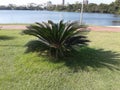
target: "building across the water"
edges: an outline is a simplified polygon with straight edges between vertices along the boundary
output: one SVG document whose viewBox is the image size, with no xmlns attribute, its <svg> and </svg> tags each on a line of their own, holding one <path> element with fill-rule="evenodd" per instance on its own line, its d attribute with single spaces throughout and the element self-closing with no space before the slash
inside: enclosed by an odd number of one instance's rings
<svg viewBox="0 0 120 90">
<path fill-rule="evenodd" d="M 51 6 L 52 6 L 52 2 L 50 1 L 49 1 L 46 3 L 48 7 Z"/>
<path fill-rule="evenodd" d="M 62 4 L 64 7 L 65 3 L 65 0 L 62 0 Z"/>
<path fill-rule="evenodd" d="M 87 0 L 83 0 L 83 4 L 88 5 L 89 1 Z"/>
</svg>

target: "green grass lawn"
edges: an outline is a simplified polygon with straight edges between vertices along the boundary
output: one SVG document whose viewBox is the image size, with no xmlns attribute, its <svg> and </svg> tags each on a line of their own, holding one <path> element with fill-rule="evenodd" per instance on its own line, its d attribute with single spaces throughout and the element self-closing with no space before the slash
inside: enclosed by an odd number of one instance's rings
<svg viewBox="0 0 120 90">
<path fill-rule="evenodd" d="M 25 44 L 29 41 L 34 39 L 36 38 L 24 35 L 19 34 L 22 32 L 19 30 L 1 30 L 0 33 L 0 90 L 120 90 L 120 33 L 116 32 L 91 32 L 87 35 L 91 41 L 88 47 L 86 47 L 79 49 L 79 53 L 75 54 L 75 56 L 67 58 L 65 58 L 60 62 L 51 62 L 49 58 L 50 57 L 39 56 L 38 53 L 25 53 L 26 49 Z"/>
</svg>

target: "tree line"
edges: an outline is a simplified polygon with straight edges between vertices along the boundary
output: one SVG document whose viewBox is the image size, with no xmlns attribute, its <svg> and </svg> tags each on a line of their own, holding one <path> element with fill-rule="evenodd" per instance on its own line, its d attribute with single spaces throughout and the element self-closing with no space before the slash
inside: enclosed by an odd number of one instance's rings
<svg viewBox="0 0 120 90">
<path fill-rule="evenodd" d="M 35 5 L 31 4 L 27 6 L 18 6 L 11 4 L 10 4 L 7 6 L 2 6 L 4 5 L 0 6 L 0 10 L 42 10 L 57 11 L 63 11 L 76 12 L 80 12 L 81 4 L 82 3 L 78 3 L 78 2 L 74 4 L 68 4 L 64 6 L 62 5 L 54 5 L 46 6 L 42 7 L 41 5 Z M 84 5 L 84 12 L 99 13 L 107 13 L 120 14 L 120 0 L 116 0 L 116 1 L 109 4 L 104 4 L 102 3 L 98 5 L 94 3 L 91 3 L 87 5 Z"/>
<path fill-rule="evenodd" d="M 0 10 L 43 10 L 43 8 L 39 5 L 33 5 L 31 4 L 26 6 L 26 5 L 21 6 L 17 6 L 13 4 L 9 4 L 8 6 L 1 5 L 0 8 Z"/>
<path fill-rule="evenodd" d="M 98 5 L 94 3 L 91 3 L 87 5 L 84 5 L 84 12 L 99 13 L 107 13 L 120 14 L 120 0 L 116 0 L 116 1 L 109 4 L 106 4 L 102 3 Z M 48 10 L 54 11 L 52 10 L 61 11 L 66 11 L 75 12 L 79 12 L 82 5 L 80 4 L 82 3 L 78 3 L 74 4 L 69 4 L 65 6 L 59 5 L 55 5 L 47 7 L 45 8 Z"/>
</svg>

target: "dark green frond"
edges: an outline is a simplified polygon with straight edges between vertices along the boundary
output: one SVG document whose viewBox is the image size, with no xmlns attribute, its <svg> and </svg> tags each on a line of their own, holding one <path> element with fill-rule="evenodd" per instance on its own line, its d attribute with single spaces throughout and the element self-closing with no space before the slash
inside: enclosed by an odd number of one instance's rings
<svg viewBox="0 0 120 90">
<path fill-rule="evenodd" d="M 84 28 L 80 26 L 78 22 L 68 22 L 64 23 L 62 19 L 59 23 L 55 23 L 49 20 L 46 24 L 46 22 L 38 23 L 35 24 L 28 27 L 28 29 L 23 31 L 24 34 L 31 35 L 37 37 L 39 39 L 39 43 L 36 44 L 38 44 L 44 48 L 48 51 L 51 56 L 58 57 L 62 57 L 66 55 L 67 53 L 68 52 L 72 52 L 70 51 L 74 49 L 72 46 L 79 45 L 85 45 L 89 42 L 86 38 L 86 36 L 84 36 L 84 32 L 86 31 L 80 31 L 81 27 L 82 29 Z"/>
</svg>

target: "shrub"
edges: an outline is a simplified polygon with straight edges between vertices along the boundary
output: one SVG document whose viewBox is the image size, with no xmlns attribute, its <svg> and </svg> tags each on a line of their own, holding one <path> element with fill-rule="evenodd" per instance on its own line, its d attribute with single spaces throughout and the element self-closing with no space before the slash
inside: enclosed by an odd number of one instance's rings
<svg viewBox="0 0 120 90">
<path fill-rule="evenodd" d="M 40 42 L 38 43 L 40 47 L 41 48 L 37 48 L 40 49 L 36 51 L 45 52 L 47 51 L 48 52 L 50 56 L 52 56 L 56 58 L 63 57 L 67 55 L 74 50 L 75 50 L 74 46 L 82 46 L 87 45 L 88 40 L 86 40 L 86 36 L 84 36 L 83 32 L 84 34 L 83 26 L 80 26 L 78 22 L 68 22 L 64 23 L 62 20 L 59 23 L 55 23 L 51 21 L 39 23 L 37 23 L 28 27 L 28 29 L 24 30 L 23 33 L 26 34 L 34 36 L 38 38 L 37 42 Z"/>
</svg>

